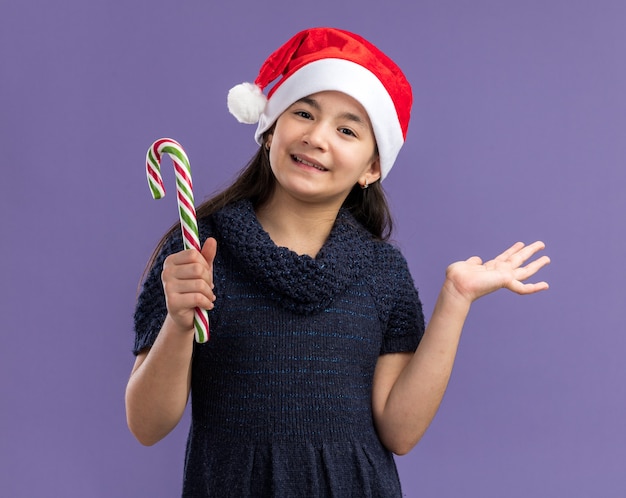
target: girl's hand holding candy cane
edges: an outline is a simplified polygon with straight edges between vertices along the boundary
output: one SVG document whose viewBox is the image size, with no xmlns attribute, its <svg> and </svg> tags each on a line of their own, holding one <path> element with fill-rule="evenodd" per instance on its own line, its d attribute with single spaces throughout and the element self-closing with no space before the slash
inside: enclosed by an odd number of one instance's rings
<svg viewBox="0 0 626 498">
<path fill-rule="evenodd" d="M 215 299 L 213 291 L 213 260 L 215 256 L 217 243 L 215 239 L 209 238 L 205 242 L 200 252 L 193 250 L 185 250 L 171 255 L 165 260 L 162 275 L 162 281 L 165 293 L 168 314 L 177 326 L 184 331 L 191 330 L 194 326 L 195 309 L 209 310 L 213 308 Z"/>
<path fill-rule="evenodd" d="M 160 171 L 161 154 L 165 153 L 169 155 L 173 162 L 176 176 L 177 196 L 182 235 L 185 249 L 190 250 L 201 251 L 194 203 L 191 170 L 188 158 L 182 146 L 174 140 L 169 138 L 163 138 L 154 142 L 149 149 L 146 156 L 146 169 L 148 184 L 154 199 L 159 199 L 166 195 Z M 200 302 L 207 302 L 196 293 L 202 293 L 203 287 L 197 279 L 203 280 L 207 275 L 199 270 L 194 273 L 195 278 L 191 277 L 188 271 L 182 272 L 174 271 L 173 280 L 193 280 L 195 284 L 192 301 L 196 302 L 193 323 L 197 343 L 203 343 L 209 340 L 209 327 L 207 307 L 198 306 Z M 170 303 L 174 294 L 178 295 L 181 291 L 185 294 L 189 294 L 190 289 L 189 285 L 183 286 L 174 285 L 174 291 L 170 293 Z M 173 305 L 177 315 L 184 306 L 179 299 L 175 299 Z M 212 290 L 204 296 L 212 303 L 214 297 Z M 211 265 L 215 252 L 213 248 L 212 255 L 209 251 Z M 184 324 L 185 320 L 181 316 L 179 325 Z M 207 283 L 212 287 L 212 277 Z M 198 255 L 191 257 L 199 261 Z M 169 304 L 167 312 L 171 312 Z M 188 302 L 189 297 L 182 302 Z"/>
</svg>

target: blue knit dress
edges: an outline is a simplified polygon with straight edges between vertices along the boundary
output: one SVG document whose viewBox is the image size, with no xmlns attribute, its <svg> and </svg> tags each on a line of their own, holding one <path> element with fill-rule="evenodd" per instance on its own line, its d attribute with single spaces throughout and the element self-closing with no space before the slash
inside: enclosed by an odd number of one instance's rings
<svg viewBox="0 0 626 498">
<path fill-rule="evenodd" d="M 210 314 L 210 342 L 195 345 L 192 370 L 192 420 L 187 444 L 183 488 L 184 497 L 303 497 L 401 497 L 400 483 L 392 454 L 380 443 L 373 422 L 371 410 L 372 377 L 380 354 L 415 350 L 424 331 L 424 320 L 420 301 L 403 256 L 390 244 L 377 241 L 345 210 L 341 210 L 330 236 L 316 258 L 299 255 L 285 248 L 276 246 L 258 222 L 250 202 L 242 200 L 199 222 L 201 241 L 212 235 L 219 242 L 214 267 L 216 303 Z M 178 234 L 166 243 L 146 279 L 135 310 L 135 354 L 152 345 L 167 313 L 160 277 L 164 257 L 183 248 Z"/>
</svg>

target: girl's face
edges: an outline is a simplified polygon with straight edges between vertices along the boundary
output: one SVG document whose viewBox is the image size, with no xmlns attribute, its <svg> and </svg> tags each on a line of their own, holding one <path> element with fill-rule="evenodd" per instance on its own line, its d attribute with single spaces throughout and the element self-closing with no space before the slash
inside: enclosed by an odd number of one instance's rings
<svg viewBox="0 0 626 498">
<path fill-rule="evenodd" d="M 268 138 L 271 168 L 277 180 L 277 194 L 284 193 L 303 201 L 328 203 L 339 208 L 355 184 L 370 184 L 380 178 L 380 167 L 372 127 L 366 111 L 355 99 L 341 92 L 325 91 L 308 96 L 294 103 L 278 118 L 273 132 Z"/>
</svg>

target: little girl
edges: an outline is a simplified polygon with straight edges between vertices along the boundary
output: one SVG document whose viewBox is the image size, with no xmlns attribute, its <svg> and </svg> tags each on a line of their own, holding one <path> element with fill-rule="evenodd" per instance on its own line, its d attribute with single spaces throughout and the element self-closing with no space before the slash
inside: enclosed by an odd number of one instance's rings
<svg viewBox="0 0 626 498">
<path fill-rule="evenodd" d="M 183 497 L 401 497 L 401 487 L 392 454 L 406 454 L 419 441 L 438 409 L 450 376 L 463 324 L 473 300 L 503 287 L 523 295 L 547 289 L 547 283 L 522 283 L 550 261 L 544 256 L 525 264 L 544 244 L 516 244 L 484 265 L 478 256 L 449 266 L 432 316 L 426 329 L 419 298 L 403 255 L 387 241 L 392 222 L 380 182 L 387 176 L 406 137 L 412 101 L 410 84 L 394 62 L 363 38 L 340 29 L 318 28 L 300 32 L 266 59 L 254 84 L 240 84 L 229 93 L 229 110 L 242 122 L 258 123 L 255 137 L 261 148 L 232 185 L 197 209 L 202 252 L 183 250 L 179 228 L 173 226 L 157 247 L 138 300 L 135 317 L 135 362 L 125 395 L 129 429 L 145 446 L 158 442 L 178 424 L 192 392 L 192 416 L 185 461 Z M 194 344 L 193 315 L 196 306 L 209 310 L 211 338 L 207 344 Z M 265 97 L 263 90 L 276 81 Z"/>
</svg>

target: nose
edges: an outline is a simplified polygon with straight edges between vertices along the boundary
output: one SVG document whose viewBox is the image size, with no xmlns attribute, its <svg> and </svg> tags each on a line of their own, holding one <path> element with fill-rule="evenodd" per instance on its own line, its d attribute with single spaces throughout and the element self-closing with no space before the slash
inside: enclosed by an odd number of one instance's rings
<svg viewBox="0 0 626 498">
<path fill-rule="evenodd" d="M 302 141 L 306 144 L 312 147 L 317 149 L 326 150 L 328 146 L 328 132 L 327 127 L 323 122 L 317 121 L 319 122 L 314 122 L 309 126 L 305 132 L 302 137 Z"/>
</svg>

